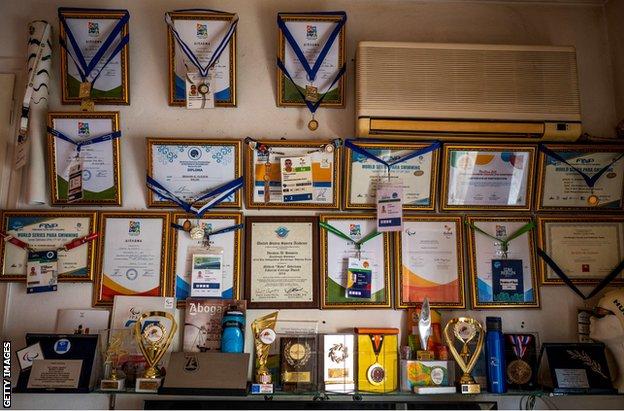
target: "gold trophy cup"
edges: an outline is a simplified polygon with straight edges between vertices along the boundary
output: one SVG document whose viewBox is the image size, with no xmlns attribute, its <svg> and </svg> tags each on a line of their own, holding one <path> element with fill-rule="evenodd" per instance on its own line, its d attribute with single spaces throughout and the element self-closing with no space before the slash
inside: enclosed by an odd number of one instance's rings
<svg viewBox="0 0 624 411">
<path fill-rule="evenodd" d="M 271 374 L 266 365 L 271 344 L 275 341 L 276 337 L 275 329 L 278 313 L 275 312 L 254 320 L 251 326 L 253 332 L 255 349 L 257 364 L 257 368 L 255 374 L 255 382 L 258 384 L 272 384 Z"/>
<path fill-rule="evenodd" d="M 149 367 L 144 372 L 142 378 L 136 378 L 136 392 L 157 392 L 161 382 L 160 373 L 156 367 L 166 352 L 171 343 L 177 329 L 177 325 L 173 315 L 167 312 L 159 311 L 151 311 L 142 314 L 134 326 L 134 334 L 136 342 Z"/>
<path fill-rule="evenodd" d="M 481 325 L 478 321 L 472 318 L 464 317 L 460 317 L 451 319 L 444 328 L 444 337 L 451 353 L 463 372 L 463 374 L 460 379 L 460 389 L 462 394 L 477 394 L 481 392 L 480 385 L 475 382 L 474 378 L 470 374 L 476 365 L 479 356 L 483 347 L 485 334 Z M 471 353 L 467 345 L 477 337 L 475 350 Z M 455 340 L 459 340 L 462 344 L 461 352 L 458 352 L 455 346 Z"/>
</svg>

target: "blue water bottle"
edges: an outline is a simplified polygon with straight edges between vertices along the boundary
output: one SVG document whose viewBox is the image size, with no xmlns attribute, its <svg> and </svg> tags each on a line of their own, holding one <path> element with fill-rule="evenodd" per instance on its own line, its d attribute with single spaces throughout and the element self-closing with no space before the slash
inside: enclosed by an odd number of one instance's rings
<svg viewBox="0 0 624 411">
<path fill-rule="evenodd" d="M 505 359 L 504 339 L 502 331 L 502 322 L 500 317 L 486 317 L 486 344 L 485 348 L 486 360 L 487 384 L 487 391 L 491 393 L 503 393 L 507 392 L 505 370 L 506 370 Z"/>
<path fill-rule="evenodd" d="M 230 353 L 242 353 L 244 349 L 244 338 L 245 318 L 243 313 L 239 311 L 227 311 L 224 316 L 222 322 L 221 352 Z"/>
</svg>

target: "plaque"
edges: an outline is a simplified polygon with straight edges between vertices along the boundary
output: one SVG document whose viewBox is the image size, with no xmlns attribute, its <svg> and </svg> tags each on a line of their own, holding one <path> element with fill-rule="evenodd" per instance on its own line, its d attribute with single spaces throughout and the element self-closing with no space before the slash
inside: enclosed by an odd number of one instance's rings
<svg viewBox="0 0 624 411">
<path fill-rule="evenodd" d="M 317 354 L 316 337 L 282 337 L 280 340 L 280 356 L 281 360 L 280 369 L 281 384 L 284 391 L 310 391 L 316 384 L 316 371 L 317 367 L 316 360 Z"/>
</svg>

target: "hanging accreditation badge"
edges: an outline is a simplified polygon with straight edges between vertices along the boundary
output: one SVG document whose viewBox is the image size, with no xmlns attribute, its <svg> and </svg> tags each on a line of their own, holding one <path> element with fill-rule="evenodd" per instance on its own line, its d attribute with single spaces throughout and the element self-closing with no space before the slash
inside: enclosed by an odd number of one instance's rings
<svg viewBox="0 0 624 411">
<path fill-rule="evenodd" d="M 186 109 L 209 109 L 215 107 L 214 98 L 214 90 L 212 85 L 213 71 L 209 70 L 207 77 L 203 77 L 198 73 L 187 73 L 186 80 Z"/>
<path fill-rule="evenodd" d="M 223 258 L 223 254 L 221 249 L 210 248 L 210 253 L 192 255 L 191 286 L 191 297 L 221 297 L 222 293 L 222 286 L 223 272 L 222 268 Z"/>
<path fill-rule="evenodd" d="M 29 251 L 27 265 L 27 294 L 35 293 L 57 291 L 57 251 L 53 250 L 46 251 Z"/>
<path fill-rule="evenodd" d="M 78 155 L 71 160 L 69 167 L 68 191 L 67 196 L 67 202 L 69 203 L 77 201 L 83 199 L 83 185 L 82 172 L 83 170 L 81 157 Z"/>
<path fill-rule="evenodd" d="M 402 186 L 392 184 L 379 184 L 376 191 L 377 205 L 377 231 L 384 232 L 401 231 L 403 225 L 402 221 L 403 211 L 402 204 L 403 190 Z"/>
<path fill-rule="evenodd" d="M 345 295 L 348 298 L 371 298 L 372 265 L 370 260 L 357 258 L 348 258 L 347 281 L 347 285 Z"/>
<path fill-rule="evenodd" d="M 518 259 L 492 259 L 492 277 L 493 301 L 503 301 L 508 302 L 512 301 L 523 302 L 524 300 L 523 267 L 522 260 Z"/>
<path fill-rule="evenodd" d="M 283 202 L 312 201 L 313 195 L 312 162 L 310 155 L 300 157 L 284 157 L 280 158 L 281 183 Z"/>
</svg>

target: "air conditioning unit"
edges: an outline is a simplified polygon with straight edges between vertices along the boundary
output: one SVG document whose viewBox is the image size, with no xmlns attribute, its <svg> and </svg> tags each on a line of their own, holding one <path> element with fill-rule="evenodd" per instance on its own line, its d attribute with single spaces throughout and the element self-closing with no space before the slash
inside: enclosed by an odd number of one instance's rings
<svg viewBox="0 0 624 411">
<path fill-rule="evenodd" d="M 580 97 L 575 49 L 571 47 L 418 43 L 379 42 L 365 41 L 358 44 L 356 63 L 356 134 L 361 137 L 425 138 L 451 140 L 542 141 L 574 141 L 581 135 Z"/>
</svg>

